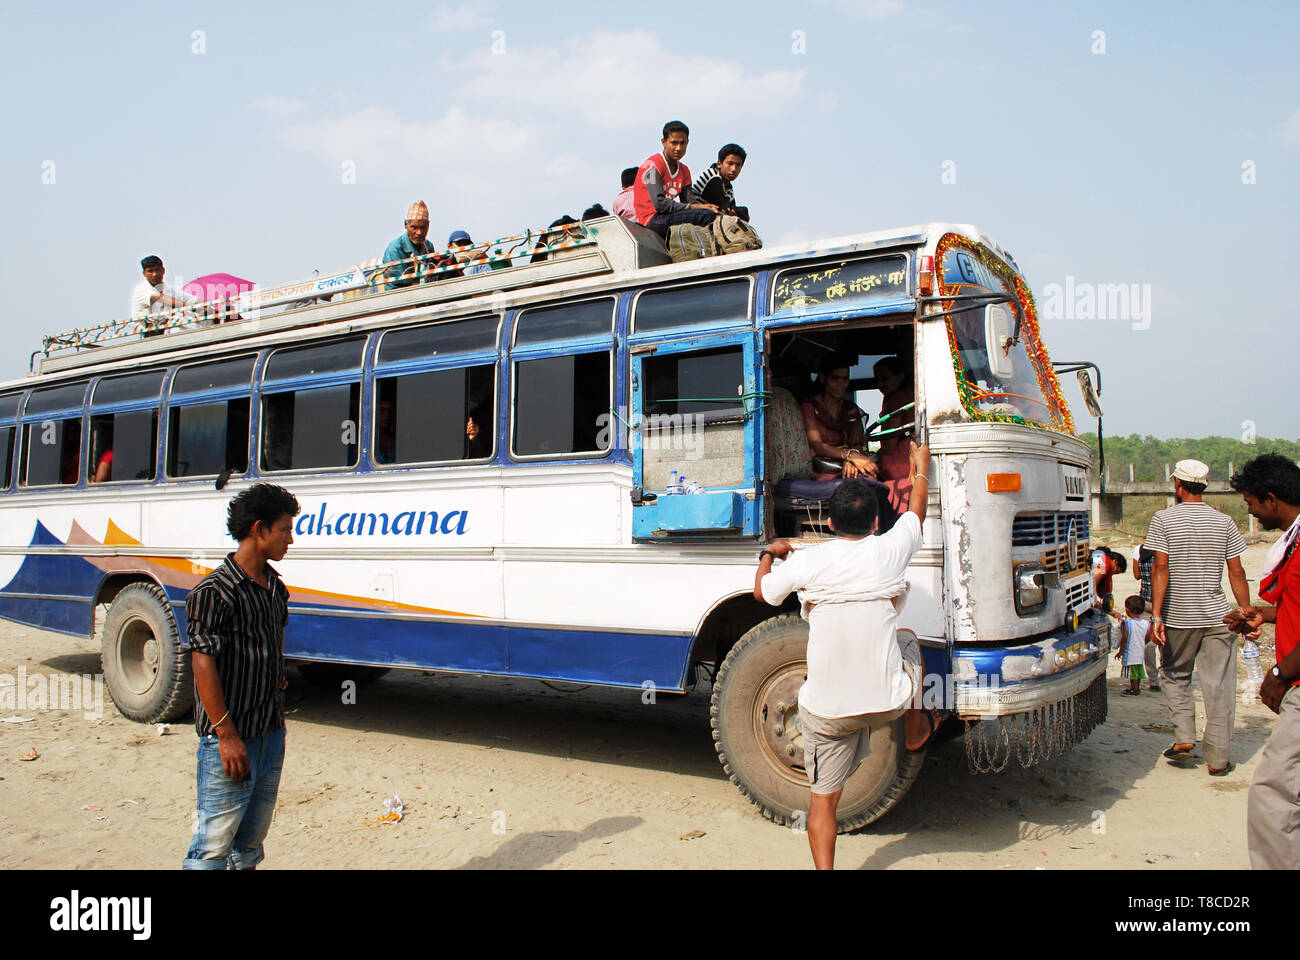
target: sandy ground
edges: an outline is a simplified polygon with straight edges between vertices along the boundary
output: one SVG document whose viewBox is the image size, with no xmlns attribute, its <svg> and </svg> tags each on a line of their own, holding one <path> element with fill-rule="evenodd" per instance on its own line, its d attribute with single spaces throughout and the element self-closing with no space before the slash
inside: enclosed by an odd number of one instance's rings
<svg viewBox="0 0 1300 960">
<path fill-rule="evenodd" d="M 292 677 L 286 766 L 264 868 L 804 868 L 810 864 L 805 835 L 764 820 L 723 775 L 709 735 L 707 683 L 691 695 L 641 703 L 640 692 L 585 688 L 565 693 L 534 682 L 396 672 L 360 690 L 356 705 Z M 1175 768 L 1158 755 L 1173 737 L 1162 696 L 1118 697 L 1124 684 L 1112 659 L 1109 720 L 1069 754 L 1034 769 L 979 776 L 968 773 L 961 739 L 932 748 L 920 778 L 902 804 L 878 823 L 839 840 L 840 868 L 1246 868 L 1245 795 L 1274 716 L 1259 703 L 1238 707 L 1232 752 L 1238 768 L 1223 780 L 1207 777 L 1204 763 Z M 189 842 L 194 801 L 194 732 L 190 723 L 175 724 L 168 735 L 124 719 L 107 700 L 101 720 L 87 719 L 82 711 L 26 710 L 30 723 L 0 723 L 0 868 L 178 868 Z M 93 642 L 11 625 L 0 626 L 0 675 L 99 673 L 99 654 Z M 401 824 L 373 825 L 394 793 L 406 803 Z M 1256 544 L 1247 557 L 1248 574 L 1256 578 L 1266 545 Z M 1121 597 L 1135 585 L 1126 574 L 1115 584 Z M 19 761 L 34 746 L 39 759 Z M 1270 633 L 1264 659 L 1272 663 Z"/>
</svg>

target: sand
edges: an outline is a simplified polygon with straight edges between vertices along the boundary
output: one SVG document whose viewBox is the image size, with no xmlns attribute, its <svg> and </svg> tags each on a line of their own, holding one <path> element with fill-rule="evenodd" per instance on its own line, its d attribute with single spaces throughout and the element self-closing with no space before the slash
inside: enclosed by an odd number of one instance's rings
<svg viewBox="0 0 1300 960">
<path fill-rule="evenodd" d="M 765 821 L 722 774 L 708 730 L 708 683 L 686 697 L 657 696 L 655 704 L 642 704 L 640 691 L 546 687 L 539 682 L 396 672 L 360 690 L 355 705 L 291 675 L 285 771 L 263 868 L 807 868 L 807 835 Z M 1238 705 L 1233 745 L 1234 772 L 1222 779 L 1207 777 L 1203 761 L 1178 768 L 1159 757 L 1173 734 L 1160 694 L 1120 697 L 1119 665 L 1110 661 L 1108 721 L 1067 755 L 1035 768 L 985 776 L 968 773 L 961 739 L 931 749 L 919 780 L 900 806 L 874 825 L 839 839 L 839 868 L 1246 868 L 1245 815 L 1247 789 L 1274 716 L 1260 704 Z M 193 820 L 195 734 L 191 723 L 174 724 L 166 735 L 123 718 L 107 699 L 99 720 L 81 710 L 0 710 L 0 717 L 30 716 L 28 723 L 0 723 L 0 868 L 178 869 L 186 852 Z M 99 652 L 93 641 L 7 624 L 0 626 L 0 675 L 99 674 Z M 374 825 L 392 795 L 403 798 L 406 816 L 396 825 Z M 1253 585 L 1267 544 L 1255 544 L 1246 558 Z M 1128 574 L 1116 577 L 1117 596 L 1137 591 Z M 1101 538 L 1118 549 L 1131 542 L 1117 535 Z M 41 756 L 32 762 L 18 759 L 33 747 Z M 1272 663 L 1270 632 L 1263 659 Z"/>
</svg>

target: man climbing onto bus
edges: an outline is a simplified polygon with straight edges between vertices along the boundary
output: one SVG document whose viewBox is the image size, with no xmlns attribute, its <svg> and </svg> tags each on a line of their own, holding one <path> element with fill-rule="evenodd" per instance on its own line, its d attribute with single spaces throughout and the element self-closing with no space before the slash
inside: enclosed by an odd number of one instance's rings
<svg viewBox="0 0 1300 960">
<path fill-rule="evenodd" d="M 197 770 L 197 816 L 193 839 L 184 863 L 184 869 L 253 869 L 264 857 L 262 845 L 274 812 L 285 748 L 284 695 L 286 684 L 283 638 L 288 619 L 288 591 L 269 561 L 281 561 L 293 541 L 292 522 L 300 507 L 294 495 L 279 486 L 260 483 L 237 495 L 228 506 L 227 530 L 239 543 L 238 548 L 190 591 L 186 601 L 186 616 L 196 699 L 195 722 L 199 740 Z"/>
<path fill-rule="evenodd" d="M 909 632 L 899 639 L 896 620 L 907 590 L 906 568 L 922 543 L 922 525 L 927 509 L 930 456 L 928 446 L 911 444 L 913 482 L 908 511 L 887 533 L 875 536 L 877 500 L 863 481 L 848 479 L 837 488 L 830 502 L 830 528 L 835 538 L 794 552 L 789 541 L 777 540 L 761 552 L 753 590 L 756 598 L 777 606 L 796 590 L 808 624 L 807 679 L 798 696 L 805 765 L 812 792 L 807 823 L 809 843 L 816 868 L 833 869 L 837 826 L 836 811 L 845 783 L 870 752 L 870 731 L 905 716 L 906 748 L 913 752 L 925 748 L 938 722 L 934 711 L 920 709 L 924 669 L 916 637 Z M 773 558 L 785 561 L 774 569 Z"/>
<path fill-rule="evenodd" d="M 689 223 L 704 226 L 710 225 L 719 212 L 716 205 L 694 201 L 689 168 L 682 161 L 688 146 L 689 128 L 681 121 L 672 121 L 663 126 L 662 151 L 647 158 L 639 167 L 634 186 L 634 205 L 637 222 L 655 231 L 666 238 L 669 227 L 676 224 Z"/>
</svg>

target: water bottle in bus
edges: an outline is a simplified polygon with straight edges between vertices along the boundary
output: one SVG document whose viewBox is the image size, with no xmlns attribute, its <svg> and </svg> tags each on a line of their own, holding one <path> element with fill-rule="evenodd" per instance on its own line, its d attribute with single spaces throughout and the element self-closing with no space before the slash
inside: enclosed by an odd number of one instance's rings
<svg viewBox="0 0 1300 960">
<path fill-rule="evenodd" d="M 1251 694 L 1255 693 L 1263 680 L 1263 673 L 1258 644 L 1254 641 L 1248 639 L 1244 643 L 1242 652 L 1248 679 L 1251 686 Z"/>
<path fill-rule="evenodd" d="M 664 495 L 679 495 L 684 492 L 681 480 L 677 470 L 672 469 Z"/>
<path fill-rule="evenodd" d="M 696 480 L 688 480 L 684 475 L 681 479 L 683 486 L 684 493 L 689 494 L 700 494 L 704 493 L 704 487 Z"/>
</svg>

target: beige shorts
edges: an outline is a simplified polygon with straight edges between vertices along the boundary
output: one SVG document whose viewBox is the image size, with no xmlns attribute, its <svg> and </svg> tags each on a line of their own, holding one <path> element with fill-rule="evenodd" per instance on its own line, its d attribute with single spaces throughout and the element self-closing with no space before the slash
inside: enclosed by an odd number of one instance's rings
<svg viewBox="0 0 1300 960">
<path fill-rule="evenodd" d="M 812 793 L 822 795 L 835 793 L 842 790 L 847 780 L 871 751 L 870 738 L 872 730 L 897 720 L 911 704 L 886 712 L 870 713 L 838 718 L 824 718 L 807 711 L 800 703 L 799 712 L 804 750 L 805 769 L 809 779 Z M 912 633 L 902 633 L 898 638 L 904 669 L 912 680 L 914 692 L 922 690 L 923 670 L 919 645 Z"/>
</svg>

